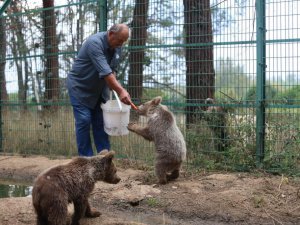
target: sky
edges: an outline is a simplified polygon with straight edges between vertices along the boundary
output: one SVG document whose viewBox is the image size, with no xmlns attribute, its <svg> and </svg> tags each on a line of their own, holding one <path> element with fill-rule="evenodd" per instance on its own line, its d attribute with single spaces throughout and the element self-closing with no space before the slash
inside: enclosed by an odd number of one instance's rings
<svg viewBox="0 0 300 225">
<path fill-rule="evenodd" d="M 290 0 L 273 0 L 271 1 L 267 1 L 266 10 L 266 24 L 267 30 L 266 34 L 267 44 L 266 51 L 267 61 L 267 78 L 275 81 L 277 79 L 285 79 L 290 74 L 294 74 L 300 83 L 299 65 L 300 63 L 300 23 L 300 1 Z M 249 0 L 248 6 L 244 15 L 239 16 L 238 21 L 226 29 L 230 36 L 229 41 L 240 41 L 238 40 L 252 41 L 256 39 L 255 35 L 256 23 L 256 14 L 254 6 L 255 2 L 254 0 Z M 239 48 L 228 49 L 220 54 L 216 48 L 216 55 L 224 55 L 237 60 L 241 60 L 246 73 L 255 75 L 256 69 L 256 52 L 255 45 L 246 45 L 250 47 L 242 46 Z M 299 39 L 296 43 L 295 39 Z"/>
</svg>

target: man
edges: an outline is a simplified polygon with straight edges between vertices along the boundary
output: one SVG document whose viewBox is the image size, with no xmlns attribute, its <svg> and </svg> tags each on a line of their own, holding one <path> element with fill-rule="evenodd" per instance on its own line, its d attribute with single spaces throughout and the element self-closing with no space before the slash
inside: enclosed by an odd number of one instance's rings
<svg viewBox="0 0 300 225">
<path fill-rule="evenodd" d="M 123 24 L 115 24 L 106 32 L 100 32 L 93 35 L 86 39 L 79 51 L 78 55 L 67 78 L 67 85 L 75 119 L 76 137 L 79 156 L 92 156 L 93 154 L 90 133 L 90 128 L 92 125 L 93 136 L 94 142 L 98 153 L 105 149 L 110 150 L 109 136 L 104 130 L 103 117 L 103 113 L 100 106 L 102 102 L 105 103 L 109 97 L 109 88 L 116 91 L 121 101 L 125 104 L 131 104 L 131 99 L 129 94 L 116 79 L 116 73 L 121 51 L 121 47 L 127 40 L 129 36 L 129 29 L 127 25 Z"/>
</svg>

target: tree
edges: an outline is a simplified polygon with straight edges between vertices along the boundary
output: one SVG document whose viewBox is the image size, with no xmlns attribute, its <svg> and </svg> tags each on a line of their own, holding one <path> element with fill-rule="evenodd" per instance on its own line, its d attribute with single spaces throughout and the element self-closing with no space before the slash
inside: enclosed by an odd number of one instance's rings
<svg viewBox="0 0 300 225">
<path fill-rule="evenodd" d="M 29 66 L 27 57 L 28 53 L 28 49 L 26 44 L 25 31 L 24 26 L 25 28 L 24 22 L 21 16 L 14 16 L 21 11 L 22 6 L 22 2 L 18 0 L 11 2 L 11 10 L 14 15 L 10 16 L 11 24 L 10 30 L 12 31 L 12 36 L 9 44 L 12 51 L 14 57 L 14 61 L 17 69 L 18 83 L 18 100 L 21 105 L 23 110 L 27 109 L 26 103 L 28 87 Z"/>
<path fill-rule="evenodd" d="M 185 97 L 185 88 L 178 89 L 174 84 L 172 71 L 179 66 L 177 61 L 175 62 L 170 60 L 174 55 L 173 49 L 165 49 L 161 51 L 156 48 L 149 48 L 144 46 L 160 45 L 164 43 L 164 37 L 161 32 L 166 32 L 170 35 L 177 32 L 174 28 L 174 24 L 182 17 L 178 15 L 177 6 L 174 6 L 173 2 L 161 0 L 154 2 L 150 2 L 140 1 L 132 3 L 128 3 L 120 0 L 113 1 L 108 1 L 108 12 L 109 24 L 122 23 L 127 23 L 131 27 L 132 33 L 129 43 L 129 48 L 123 48 L 122 56 L 118 72 L 118 79 L 125 82 L 123 84 L 127 86 L 132 98 L 138 101 L 152 98 L 148 94 L 150 89 L 152 88 L 158 91 L 162 89 L 167 90 L 171 90 L 172 94 L 167 97 L 177 98 L 178 94 Z M 136 27 L 138 19 L 140 24 L 144 24 L 144 27 Z M 152 63 L 158 61 L 155 59 L 159 59 L 162 63 Z M 141 38 L 145 40 L 136 40 L 142 36 L 147 36 Z M 178 40 L 175 37 L 172 42 Z M 151 8 L 147 5 L 151 3 Z M 179 42 L 182 43 L 182 37 Z M 137 10 L 142 7 L 142 10 Z M 167 91 L 163 93 L 166 95 Z"/>
<path fill-rule="evenodd" d="M 194 122 L 194 115 L 198 108 L 195 104 L 203 104 L 206 98 L 214 98 L 214 88 L 215 74 L 213 64 L 213 44 L 212 46 L 213 38 L 210 4 L 210 0 L 183 0 L 184 6 L 184 20 L 185 42 L 187 46 L 185 50 L 186 64 L 186 85 L 187 109 L 188 113 L 186 119 L 187 126 L 188 125 Z M 196 45 L 201 44 L 201 47 Z"/>
<path fill-rule="evenodd" d="M 58 61 L 58 48 L 56 30 L 56 18 L 54 10 L 54 0 L 43 0 L 43 8 L 45 9 L 43 12 L 43 18 L 44 40 L 45 68 L 45 101 L 48 102 L 54 102 L 52 103 L 58 102 L 59 98 L 59 84 Z M 56 108 L 55 106 L 51 108 Z"/>
<path fill-rule="evenodd" d="M 1 102 L 9 100 L 8 99 L 8 98 L 6 86 L 5 70 L 6 60 L 6 19 L 5 17 L 0 17 L 0 80 L 1 86 L 0 93 L 0 98 Z"/>
<path fill-rule="evenodd" d="M 147 19 L 149 3 L 149 0 L 136 0 L 134 11 L 133 19 L 131 23 L 131 38 L 129 44 L 129 65 L 128 86 L 128 90 L 134 100 L 141 100 L 142 96 L 143 84 L 143 70 L 145 58 L 145 47 L 147 39 Z"/>
</svg>

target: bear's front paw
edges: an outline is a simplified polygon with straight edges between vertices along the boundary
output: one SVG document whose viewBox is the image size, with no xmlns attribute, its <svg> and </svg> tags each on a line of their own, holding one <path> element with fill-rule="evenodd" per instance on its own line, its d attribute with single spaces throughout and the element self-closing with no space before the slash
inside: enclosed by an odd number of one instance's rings
<svg viewBox="0 0 300 225">
<path fill-rule="evenodd" d="M 129 123 L 127 127 L 128 129 L 128 130 L 132 131 L 136 131 L 135 130 L 137 126 L 137 124 L 132 122 L 133 123 Z"/>
<path fill-rule="evenodd" d="M 94 209 L 89 210 L 91 211 L 86 211 L 86 212 L 85 216 L 91 218 L 98 217 L 102 214 L 100 212 L 93 208 Z"/>
</svg>

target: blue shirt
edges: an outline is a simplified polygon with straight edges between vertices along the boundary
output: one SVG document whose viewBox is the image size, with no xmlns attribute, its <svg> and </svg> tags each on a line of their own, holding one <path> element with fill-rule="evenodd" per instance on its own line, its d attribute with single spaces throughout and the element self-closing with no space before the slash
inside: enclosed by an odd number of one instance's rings
<svg viewBox="0 0 300 225">
<path fill-rule="evenodd" d="M 67 80 L 67 87 L 70 95 L 74 97 L 82 104 L 92 109 L 94 108 L 99 100 L 103 102 L 107 101 L 109 97 L 109 89 L 104 79 L 104 77 L 117 70 L 117 64 L 118 66 L 121 50 L 121 48 L 111 49 L 108 43 L 107 32 L 99 32 L 87 38 L 80 49 L 78 54 L 75 60 L 71 70 L 68 75 Z"/>
</svg>

